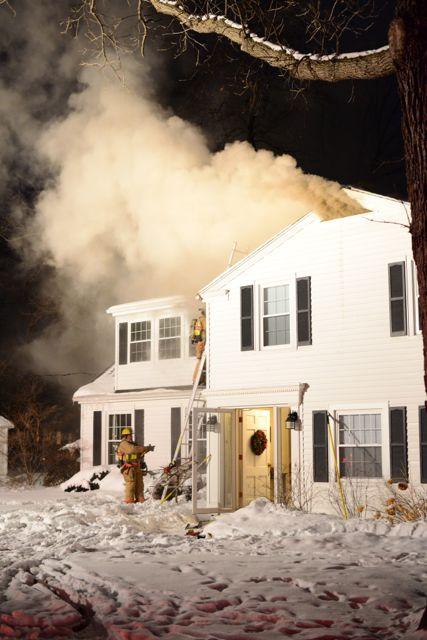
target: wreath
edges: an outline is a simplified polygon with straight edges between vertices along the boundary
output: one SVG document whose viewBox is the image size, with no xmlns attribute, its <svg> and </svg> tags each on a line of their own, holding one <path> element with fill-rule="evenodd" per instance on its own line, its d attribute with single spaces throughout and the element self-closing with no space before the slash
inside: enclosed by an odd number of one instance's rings
<svg viewBox="0 0 427 640">
<path fill-rule="evenodd" d="M 252 452 L 256 455 L 260 455 L 264 452 L 267 447 L 267 436 L 263 430 L 258 430 L 253 433 L 250 439 L 250 445 Z"/>
</svg>

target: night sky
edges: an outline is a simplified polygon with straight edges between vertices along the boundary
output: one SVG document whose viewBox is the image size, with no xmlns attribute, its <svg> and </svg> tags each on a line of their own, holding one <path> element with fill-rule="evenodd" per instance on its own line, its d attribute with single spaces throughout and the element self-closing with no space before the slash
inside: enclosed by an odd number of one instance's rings
<svg viewBox="0 0 427 640">
<path fill-rule="evenodd" d="M 233 140 L 247 140 L 256 148 L 294 156 L 303 170 L 341 183 L 400 198 L 406 197 L 399 101 L 394 77 L 354 82 L 301 84 L 287 79 L 278 70 L 253 61 L 224 41 L 212 36 L 200 37 L 200 64 L 195 68 L 196 52 L 192 48 L 176 58 L 172 40 L 158 34 L 149 41 L 148 57 L 157 60 L 158 70 L 154 75 L 154 91 L 159 102 L 182 118 L 199 126 L 207 137 L 211 150 L 218 150 Z M 0 9 L 0 158 L 3 167 L 0 176 L 0 359 L 14 364 L 18 370 L 25 369 L 28 363 L 19 353 L 19 347 L 39 334 L 55 320 L 55 307 L 43 299 L 43 283 L 51 268 L 43 264 L 28 264 L 14 247 L 13 238 L 20 233 L 24 217 L 31 217 L 34 200 L 52 175 L 50 170 L 38 163 L 32 146 L 31 127 L 40 129 L 53 118 L 66 113 L 68 96 L 79 87 L 79 45 L 71 37 L 62 35 L 59 24 L 68 3 L 40 2 L 34 11 L 29 1 L 16 4 L 17 15 L 13 17 L 5 6 Z M 356 38 L 348 34 L 343 44 L 344 50 L 361 50 L 384 45 L 393 3 L 382 3 L 381 10 L 373 28 Z M 256 96 L 244 88 L 246 78 L 255 89 Z"/>
</svg>

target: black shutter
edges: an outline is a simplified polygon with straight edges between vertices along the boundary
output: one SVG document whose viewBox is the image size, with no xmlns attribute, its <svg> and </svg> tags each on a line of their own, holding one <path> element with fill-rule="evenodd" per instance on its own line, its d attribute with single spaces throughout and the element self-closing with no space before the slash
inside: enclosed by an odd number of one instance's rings
<svg viewBox="0 0 427 640">
<path fill-rule="evenodd" d="M 298 345 L 307 345 L 312 344 L 311 325 L 311 277 L 305 277 L 296 279 L 297 311 L 297 341 Z"/>
<path fill-rule="evenodd" d="M 181 431 L 181 407 L 172 407 L 171 410 L 171 461 L 175 453 L 175 450 L 180 437 Z M 180 451 L 177 458 L 180 461 Z"/>
<path fill-rule="evenodd" d="M 94 411 L 93 414 L 93 466 L 101 465 L 101 458 L 102 436 L 102 411 Z"/>
<path fill-rule="evenodd" d="M 254 350 L 254 317 L 253 294 L 253 286 L 246 286 L 240 288 L 240 301 L 241 323 L 241 351 Z"/>
<path fill-rule="evenodd" d="M 388 264 L 389 274 L 389 295 L 391 336 L 407 335 L 407 328 L 406 293 L 406 287 L 405 266 L 404 262 Z"/>
<path fill-rule="evenodd" d="M 128 323 L 120 323 L 119 326 L 119 365 L 127 364 L 128 358 Z"/>
<path fill-rule="evenodd" d="M 419 409 L 419 415 L 420 437 L 420 445 L 421 479 L 421 483 L 427 483 L 427 422 L 426 407 L 422 405 Z"/>
<path fill-rule="evenodd" d="M 137 409 L 134 413 L 134 433 L 135 431 L 134 438 L 135 442 L 139 445 L 144 445 L 144 409 Z"/>
<path fill-rule="evenodd" d="M 328 436 L 327 415 L 327 411 L 313 411 L 313 470 L 314 474 L 313 478 L 314 482 L 329 482 L 328 456 Z"/>
<path fill-rule="evenodd" d="M 393 482 L 407 481 L 408 477 L 407 441 L 406 412 L 406 407 L 400 407 L 398 408 L 390 408 L 389 416 L 390 432 L 390 475 Z"/>
</svg>

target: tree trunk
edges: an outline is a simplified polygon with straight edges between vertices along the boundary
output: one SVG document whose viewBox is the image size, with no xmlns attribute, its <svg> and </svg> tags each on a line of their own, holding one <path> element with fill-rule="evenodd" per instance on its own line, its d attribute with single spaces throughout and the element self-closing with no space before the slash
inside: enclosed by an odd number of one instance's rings
<svg viewBox="0 0 427 640">
<path fill-rule="evenodd" d="M 412 248 L 417 271 L 423 340 L 424 370 L 424 384 L 427 393 L 427 146 L 427 50 L 425 44 L 427 40 L 427 3 L 420 0 L 397 0 L 396 9 L 396 18 L 392 21 L 389 32 L 390 51 L 395 66 L 402 108 L 402 121 L 408 189 L 412 218 L 410 229 L 412 236 Z M 420 621 L 418 629 L 427 629 L 427 606 Z"/>
<path fill-rule="evenodd" d="M 427 393 L 427 145 L 427 50 L 425 44 L 427 40 L 427 3 L 419 0 L 397 0 L 396 9 L 396 18 L 392 21 L 389 32 L 390 51 L 395 66 L 402 108 L 402 121 L 408 189 L 412 218 L 410 229 L 412 236 L 412 248 L 417 271 L 423 340 L 424 368 L 424 385 Z"/>
</svg>

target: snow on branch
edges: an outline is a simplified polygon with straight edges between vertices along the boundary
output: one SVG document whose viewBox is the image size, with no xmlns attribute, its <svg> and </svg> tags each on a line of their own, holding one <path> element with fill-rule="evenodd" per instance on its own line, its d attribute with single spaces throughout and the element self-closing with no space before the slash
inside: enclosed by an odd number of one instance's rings
<svg viewBox="0 0 427 640">
<path fill-rule="evenodd" d="M 244 26 L 228 19 L 224 16 L 211 14 L 199 15 L 189 14 L 176 0 L 146 0 L 160 13 L 177 19 L 187 28 L 198 33 L 210 33 L 222 36 L 239 46 L 241 50 L 253 57 L 264 61 L 272 66 L 282 69 L 298 80 L 321 80 L 329 82 L 335 82 L 348 79 L 370 79 L 390 75 L 394 70 L 388 45 L 368 51 L 326 55 L 305 54 L 284 46 L 273 43 L 253 33 L 248 33 Z"/>
</svg>

